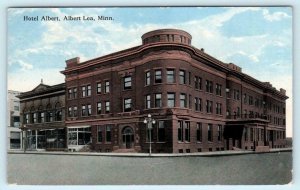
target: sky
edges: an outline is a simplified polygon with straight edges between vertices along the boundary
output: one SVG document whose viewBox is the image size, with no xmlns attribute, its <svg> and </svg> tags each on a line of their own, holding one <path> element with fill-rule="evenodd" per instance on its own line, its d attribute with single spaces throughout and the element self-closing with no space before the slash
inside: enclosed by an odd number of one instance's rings
<svg viewBox="0 0 300 190">
<path fill-rule="evenodd" d="M 193 36 L 192 45 L 199 49 L 204 48 L 206 53 L 226 63 L 234 63 L 242 68 L 243 72 L 263 82 L 268 81 L 272 83 L 274 87 L 286 89 L 289 97 L 287 101 L 287 136 L 292 136 L 292 81 L 293 61 L 292 48 L 293 44 L 292 23 L 292 8 L 288 7 L 168 7 L 134 8 L 8 8 L 7 66 L 8 90 L 29 91 L 36 87 L 42 79 L 45 84 L 52 85 L 64 82 L 64 76 L 59 72 L 65 69 L 65 60 L 79 56 L 81 61 L 87 60 L 142 44 L 141 36 L 148 31 L 164 28 L 172 28 L 185 30 Z M 96 21 L 69 21 L 63 20 L 64 16 L 94 17 Z M 42 16 L 60 17 L 60 21 L 41 21 Z M 38 16 L 40 21 L 24 21 L 24 16 L 33 17 Z M 112 17 L 114 20 L 97 20 L 98 16 Z"/>
</svg>

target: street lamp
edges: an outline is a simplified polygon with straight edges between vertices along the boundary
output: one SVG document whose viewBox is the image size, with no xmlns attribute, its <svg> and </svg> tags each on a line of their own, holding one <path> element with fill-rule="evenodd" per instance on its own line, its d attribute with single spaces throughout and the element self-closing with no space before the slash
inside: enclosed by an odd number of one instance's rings
<svg viewBox="0 0 300 190">
<path fill-rule="evenodd" d="M 157 122 L 152 118 L 151 114 L 148 114 L 148 118 L 147 116 L 144 120 L 144 123 L 147 124 L 147 128 L 149 131 L 149 144 L 150 142 L 149 147 L 149 156 L 151 156 L 151 136 L 152 124 L 154 124 Z"/>
</svg>

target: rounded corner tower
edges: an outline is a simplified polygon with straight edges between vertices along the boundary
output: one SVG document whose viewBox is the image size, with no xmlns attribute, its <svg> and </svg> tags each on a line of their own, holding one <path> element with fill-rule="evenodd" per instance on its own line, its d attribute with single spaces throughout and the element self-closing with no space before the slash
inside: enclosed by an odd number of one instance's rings
<svg viewBox="0 0 300 190">
<path fill-rule="evenodd" d="M 191 45 L 192 36 L 187 32 L 182 30 L 176 29 L 160 29 L 158 30 L 154 30 L 146 33 L 142 35 L 142 44 L 144 45 L 152 43 L 157 43 L 161 42 L 166 43 L 176 43 L 188 45 Z"/>
</svg>

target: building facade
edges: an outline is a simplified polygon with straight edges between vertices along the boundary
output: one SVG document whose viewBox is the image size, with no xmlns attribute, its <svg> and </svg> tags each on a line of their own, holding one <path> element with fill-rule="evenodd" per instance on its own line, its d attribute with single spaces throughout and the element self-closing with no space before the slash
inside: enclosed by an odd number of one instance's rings
<svg viewBox="0 0 300 190">
<path fill-rule="evenodd" d="M 7 122 L 8 120 L 7 136 L 8 140 L 7 147 L 8 150 L 18 150 L 22 149 L 22 142 L 20 126 L 20 101 L 18 97 L 17 96 L 21 93 L 17 91 L 8 90 L 7 99 Z"/>
<path fill-rule="evenodd" d="M 66 68 L 62 72 L 65 76 L 65 125 L 68 138 L 66 143 L 69 149 L 79 150 L 89 143 L 92 150 L 102 152 L 121 152 L 125 151 L 148 152 L 151 141 L 152 152 L 182 153 L 239 149 L 254 150 L 285 147 L 285 135 L 286 125 L 285 100 L 288 98 L 284 89 L 276 90 L 269 82 L 262 82 L 242 72 L 241 68 L 232 63 L 224 63 L 205 53 L 203 49 L 197 49 L 191 45 L 192 36 L 185 31 L 172 29 L 164 29 L 148 32 L 142 36 L 142 45 L 83 62 L 78 57 L 66 61 Z M 150 113 L 156 122 L 149 131 L 143 121 Z M 25 105 L 27 113 L 33 105 Z M 34 102 L 34 108 L 39 107 Z"/>
<path fill-rule="evenodd" d="M 36 88 L 31 91 L 25 92 L 19 95 L 21 107 L 21 128 L 23 132 L 22 137 L 24 140 L 24 149 L 29 150 L 66 150 L 66 131 L 64 122 L 65 118 L 65 83 L 60 84 L 52 86 L 46 85 L 41 82 Z"/>
</svg>

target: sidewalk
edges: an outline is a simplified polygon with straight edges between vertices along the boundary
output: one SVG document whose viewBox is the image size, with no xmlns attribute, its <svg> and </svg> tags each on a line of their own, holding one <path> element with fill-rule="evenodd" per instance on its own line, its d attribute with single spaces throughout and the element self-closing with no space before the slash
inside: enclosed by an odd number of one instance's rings
<svg viewBox="0 0 300 190">
<path fill-rule="evenodd" d="M 273 153 L 280 152 L 287 152 L 292 151 L 292 148 L 282 148 L 280 149 L 270 149 L 270 151 L 266 152 L 260 152 L 241 150 L 220 151 L 210 152 L 185 153 L 153 153 L 152 152 L 151 157 L 186 157 L 199 156 L 203 157 L 224 156 L 236 155 L 251 154 Z M 100 156 L 121 157 L 149 157 L 149 153 L 124 153 L 102 152 L 72 152 L 40 151 L 28 151 L 24 152 L 19 150 L 15 151 L 10 150 L 6 152 L 9 154 L 35 154 L 56 155 L 69 155 L 90 156 Z"/>
</svg>

